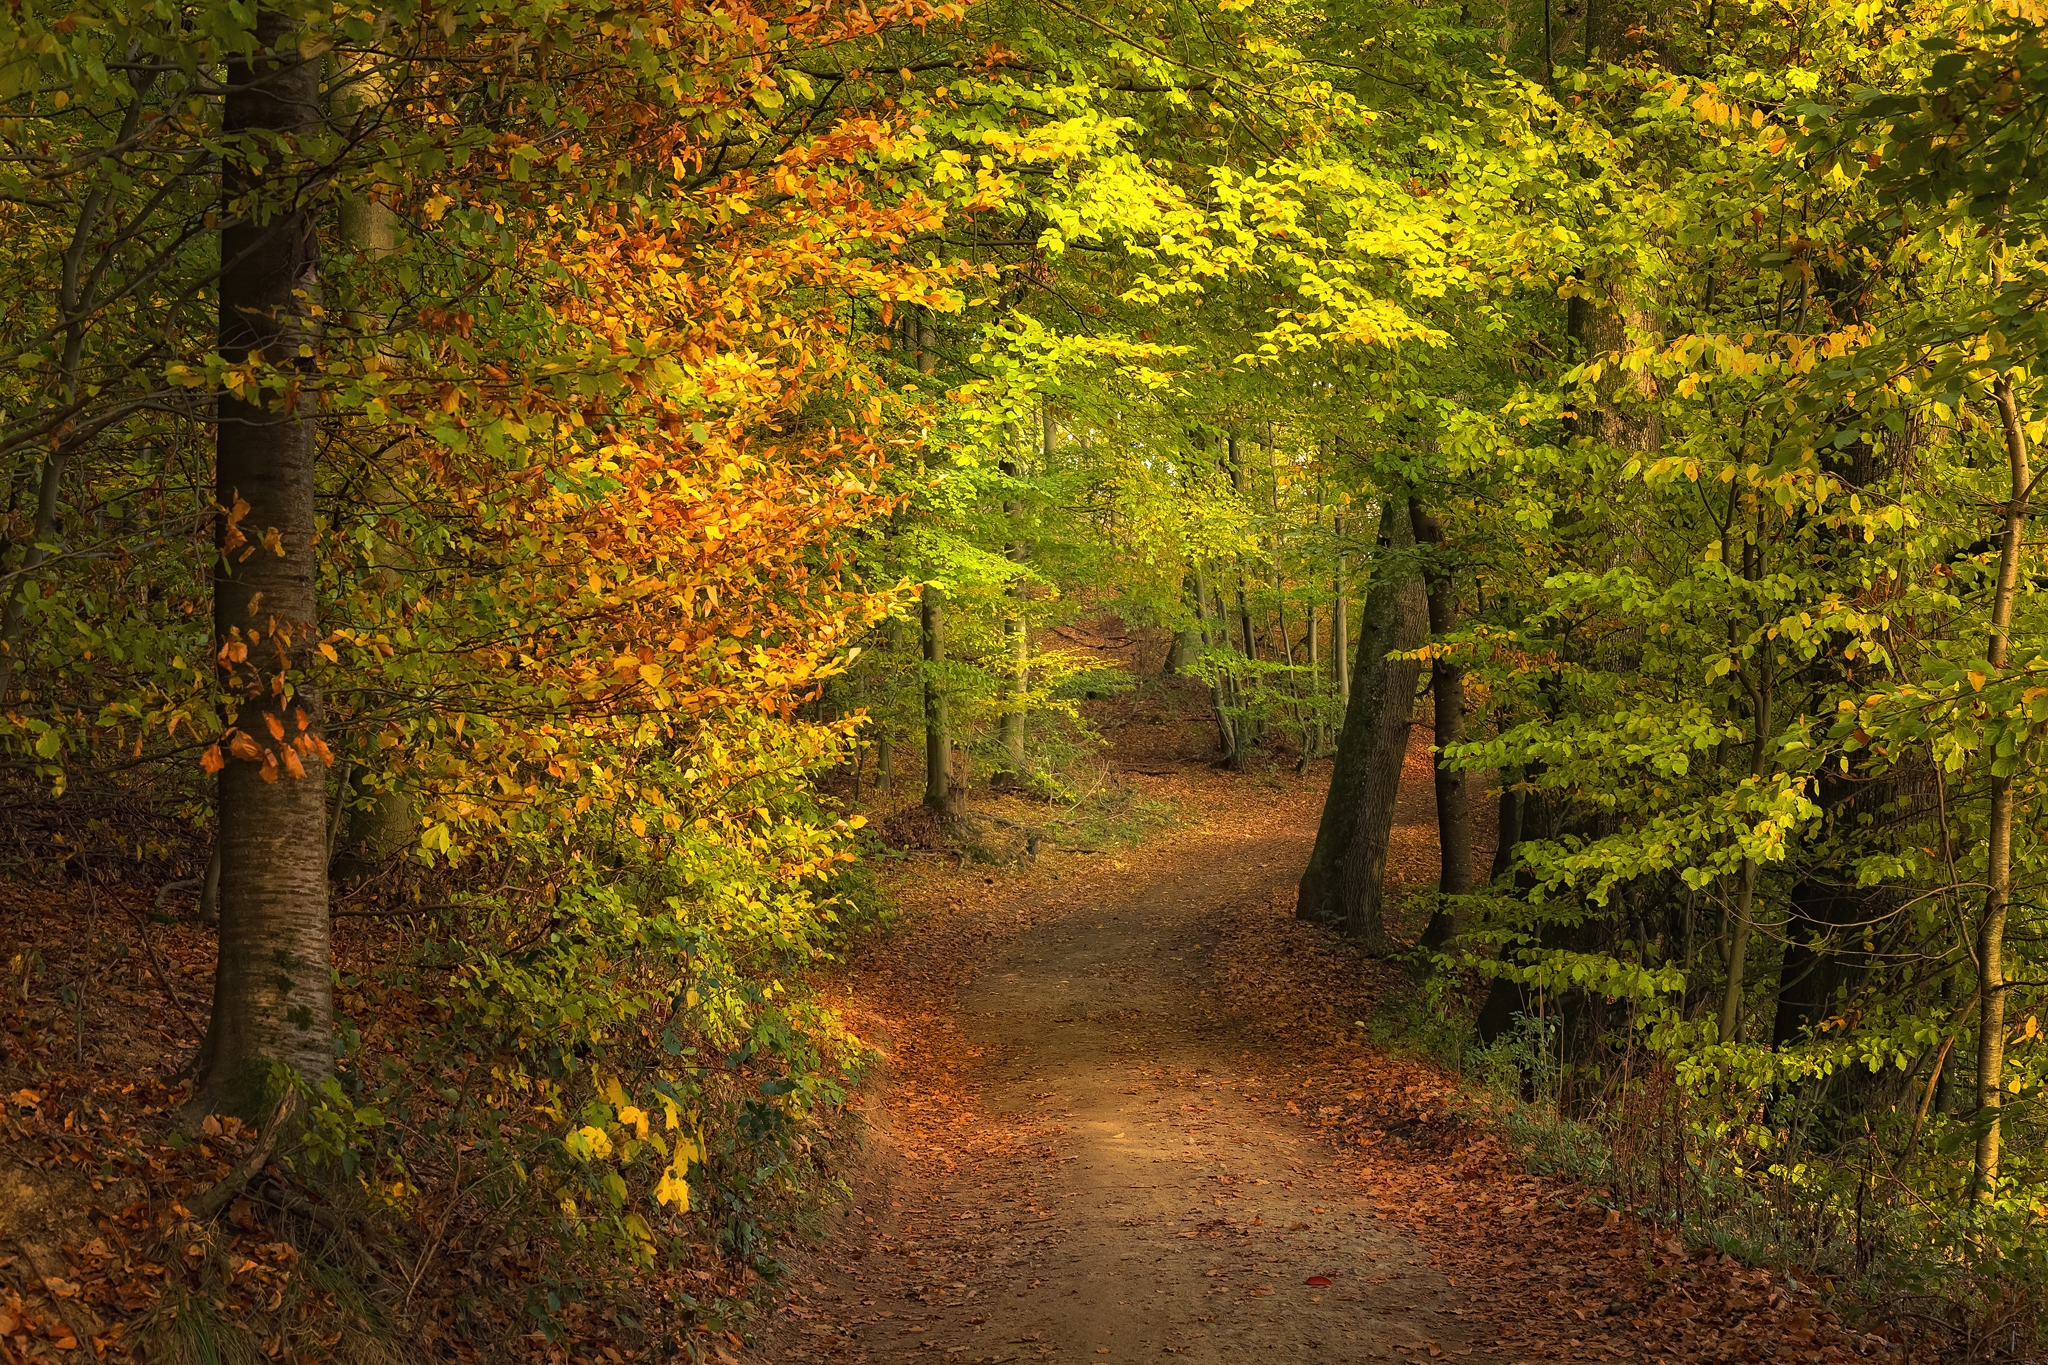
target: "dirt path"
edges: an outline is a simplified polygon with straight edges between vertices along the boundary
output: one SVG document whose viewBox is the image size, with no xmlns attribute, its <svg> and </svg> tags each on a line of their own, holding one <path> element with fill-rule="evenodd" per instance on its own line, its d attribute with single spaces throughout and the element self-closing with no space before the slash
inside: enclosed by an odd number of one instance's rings
<svg viewBox="0 0 2048 1365">
<path fill-rule="evenodd" d="M 1291 917 L 1293 884 L 1311 843 L 1327 772 L 1222 774 L 1206 769 L 1201 707 L 1141 691 L 1110 729 L 1125 782 L 1181 812 L 1182 824 L 1118 855 L 1048 851 L 1038 865 L 1006 871 L 923 863 L 896 887 L 906 913 L 895 932 L 869 940 L 836 981 L 844 1018 L 883 1050 L 887 1064 L 858 1098 L 871 1138 L 844 1177 L 852 1196 L 815 1243 L 784 1248 L 790 1271 L 748 1354 L 753 1362 L 1211 1361 L 1656 1362 L 1660 1365 L 1899 1363 L 1896 1345 L 1842 1325 L 1808 1283 L 1739 1262 L 1616 1208 L 1612 1190 L 1538 1172 L 1448 1073 L 1374 1044 L 1354 1026 L 1410 987 L 1402 973 Z M 1427 737 L 1415 734 L 1388 860 L 1395 884 L 1433 882 L 1437 858 Z M 1477 857 L 1491 858 L 1491 803 L 1476 812 Z"/>
<path fill-rule="evenodd" d="M 1289 894 L 1313 838 L 1314 782 L 1219 778 L 1189 772 L 1177 796 L 1205 807 L 1200 822 L 1095 872 L 1085 866 L 957 885 L 922 943 L 914 929 L 884 966 L 913 985 L 885 1099 L 869 1108 L 873 1142 L 824 1246 L 797 1256 L 790 1300 L 761 1336 L 759 1358 L 776 1361 L 1003 1361 L 1045 1358 L 1340 1362 L 1447 1355 L 1483 1360 L 1494 1330 L 1471 1311 L 1419 1245 L 1385 1221 L 1355 1174 L 1331 1163 L 1329 1145 L 1294 1112 L 1257 1022 L 1226 1007 L 1217 956 L 1246 908 Z"/>
</svg>

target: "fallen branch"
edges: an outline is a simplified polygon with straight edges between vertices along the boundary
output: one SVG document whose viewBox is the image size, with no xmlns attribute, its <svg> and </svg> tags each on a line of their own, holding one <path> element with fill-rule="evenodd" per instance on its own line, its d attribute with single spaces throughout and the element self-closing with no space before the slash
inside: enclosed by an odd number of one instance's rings
<svg viewBox="0 0 2048 1365">
<path fill-rule="evenodd" d="M 279 1138 L 297 1102 L 297 1092 L 287 1094 L 261 1132 L 257 1144 L 226 1178 L 196 1196 L 186 1207 L 195 1221 L 203 1223 L 211 1220 L 246 1187 L 272 1156 Z"/>
</svg>

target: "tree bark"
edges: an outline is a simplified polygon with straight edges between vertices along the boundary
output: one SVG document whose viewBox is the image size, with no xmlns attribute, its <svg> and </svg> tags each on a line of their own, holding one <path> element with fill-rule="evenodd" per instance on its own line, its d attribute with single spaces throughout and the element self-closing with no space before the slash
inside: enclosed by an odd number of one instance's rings
<svg viewBox="0 0 2048 1365">
<path fill-rule="evenodd" d="M 367 797 L 346 813 L 348 851 L 333 870 L 340 878 L 363 872 L 412 849 L 421 831 L 413 790 L 403 779 L 401 752 L 366 755 L 357 750 L 352 756 L 361 761 L 389 757 L 391 763 L 371 766 L 371 780 L 358 786 L 367 789 Z M 338 212 L 340 245 L 373 260 L 391 256 L 397 249 L 397 217 L 389 205 L 356 193 L 342 198 Z M 403 572 L 417 567 L 411 551 L 376 532 L 371 543 L 369 559 L 380 587 L 389 594 L 403 584 Z M 401 447 L 385 453 L 383 467 L 370 479 L 372 495 L 383 508 L 401 508 L 404 500 L 386 471 L 403 463 L 406 451 Z M 385 82 L 375 75 L 362 78 L 343 92 L 346 114 L 355 115 L 386 97 Z M 370 311 L 356 310 L 350 324 L 363 336 L 381 331 L 382 320 Z M 395 369 L 404 367 L 404 355 L 385 346 L 383 364 Z"/>
<path fill-rule="evenodd" d="M 1523 838 L 1524 793 L 1517 789 L 1519 775 L 1512 769 L 1504 768 L 1497 775 L 1500 786 L 1498 810 L 1496 845 L 1489 878 L 1496 880 L 1514 868 L 1514 848 Z"/>
<path fill-rule="evenodd" d="M 1747 946 L 1753 924 L 1758 866 L 1754 858 L 1746 858 L 1741 868 L 1737 899 L 1732 913 L 1728 938 L 1727 979 L 1718 1020 L 1718 1039 L 1725 1043 L 1739 1042 L 1747 957 Z M 1752 776 L 1760 783 L 1767 769 L 1768 747 L 1772 730 L 1772 707 L 1775 681 L 1771 653 L 1767 647 L 1761 656 L 1760 671 L 1754 703 L 1756 733 L 1752 745 Z"/>
<path fill-rule="evenodd" d="M 1795 1044 L 1831 1015 L 1844 981 L 1853 981 L 1856 965 L 1840 941 L 1870 914 L 1870 899 L 1824 878 L 1822 870 L 1815 870 L 1796 883 L 1790 892 L 1790 912 L 1772 1030 L 1772 1046 L 1781 1049 Z"/>
<path fill-rule="evenodd" d="M 1226 674 L 1218 674 L 1211 683 L 1212 706 L 1217 726 L 1221 762 L 1235 770 L 1242 764 L 1235 725 L 1230 713 L 1231 700 L 1228 693 Z M 1213 647 L 1210 630 L 1209 593 L 1206 578 L 1198 567 L 1194 572 L 1194 596 L 1197 625 L 1205 650 Z"/>
<path fill-rule="evenodd" d="M 2011 776 L 1993 770 L 1990 780 L 1991 803 L 1987 833 L 1987 894 L 1977 942 L 1979 1011 L 1977 1095 L 1980 1125 L 1975 1152 L 1972 1187 L 1978 1199 L 1989 1202 L 1995 1195 L 2001 1160 L 2001 1111 L 2006 1027 L 2006 984 L 2003 973 L 2003 943 L 2012 887 L 2011 864 L 2015 795 Z M 2007 446 L 2010 470 L 2010 491 L 2001 546 L 1987 657 L 1994 670 L 2005 668 L 2032 480 L 2023 419 L 2018 409 L 2012 376 L 2009 371 L 1998 379 L 1994 391 Z"/>
<path fill-rule="evenodd" d="M 1745 858 L 1740 872 L 1736 902 L 1730 914 L 1726 939 L 1726 981 L 1718 1021 L 1718 1040 L 1725 1043 L 1739 1042 L 1747 961 L 1747 948 L 1752 929 L 1759 869 L 1754 858 Z M 1740 674 L 1750 693 L 1753 725 L 1751 778 L 1760 785 L 1768 769 L 1768 748 L 1773 730 L 1772 712 L 1775 690 L 1775 655 L 1773 645 L 1767 640 L 1757 654 L 1755 680 L 1751 681 L 1746 671 Z M 1745 556 L 1744 575 L 1753 582 L 1761 581 L 1765 572 L 1765 511 L 1758 509 L 1754 543 Z"/>
<path fill-rule="evenodd" d="M 1384 502 L 1379 535 L 1384 554 L 1375 566 L 1360 633 L 1350 706 L 1342 731 L 1314 851 L 1298 886 L 1297 917 L 1341 926 L 1376 956 L 1396 951 L 1383 922 L 1382 879 L 1420 668 L 1418 661 L 1389 659 L 1390 653 L 1417 649 L 1425 632 L 1427 605 L 1421 583 L 1411 563 L 1412 530 L 1403 499 L 1393 495 Z"/>
<path fill-rule="evenodd" d="M 1431 678 L 1434 742 L 1439 755 L 1433 769 L 1440 855 L 1439 893 L 1443 896 L 1463 896 L 1472 893 L 1472 835 L 1467 772 L 1446 766 L 1441 751 L 1463 742 L 1465 705 L 1462 667 L 1447 657 L 1432 659 Z M 1457 609 L 1454 577 L 1441 558 L 1442 526 L 1411 497 L 1408 505 L 1415 540 L 1431 552 L 1424 565 L 1430 638 L 1439 640 L 1457 629 Z M 1420 942 L 1426 948 L 1435 949 L 1448 940 L 1454 928 L 1454 915 L 1441 905 L 1433 913 Z"/>
<path fill-rule="evenodd" d="M 1500 840 L 1505 853 L 1497 855 L 1495 876 L 1512 874 L 1520 890 L 1533 883 L 1527 874 L 1517 870 L 1513 847 L 1521 842 L 1548 839 L 1554 834 L 1554 806 L 1540 790 L 1510 792 L 1506 789 L 1510 784 L 1534 783 L 1544 774 L 1542 764 L 1532 761 L 1519 773 L 1503 772 L 1503 822 Z M 1480 1043 L 1489 1044 L 1513 1030 L 1515 1015 L 1527 1013 L 1529 1000 L 1521 984 L 1504 976 L 1495 976 L 1474 1026 Z M 1554 920 L 1543 925 L 1537 939 L 1539 949 L 1554 949 L 1569 942 L 1578 930 Z"/>
<path fill-rule="evenodd" d="M 233 365 L 258 352 L 292 379 L 281 395 L 245 387 L 218 395 L 216 494 L 220 509 L 214 575 L 214 629 L 230 727 L 218 779 L 220 816 L 219 953 L 210 1025 L 201 1053 L 195 1109 L 259 1120 L 275 1106 L 269 1091 L 278 1066 L 317 1081 L 333 1064 L 322 699 L 305 672 L 320 634 L 316 599 L 315 426 L 295 376 L 314 369 L 319 243 L 302 184 L 267 135 L 291 137 L 316 129 L 322 117 L 318 62 L 302 59 L 295 24 L 282 12 L 266 7 L 257 14 L 254 54 L 228 65 L 223 134 L 232 151 L 223 160 L 219 342 L 222 356 Z"/>
<path fill-rule="evenodd" d="M 1348 586 L 1346 577 L 1347 557 L 1342 548 L 1344 533 L 1344 518 L 1339 514 L 1333 518 L 1334 536 L 1339 548 L 1333 577 L 1332 668 L 1340 700 L 1347 708 L 1350 698 L 1350 659 Z"/>
<path fill-rule="evenodd" d="M 1004 750 L 1012 771 L 1021 777 L 1025 770 L 1027 754 L 1026 721 L 1023 700 L 1029 688 L 1029 631 L 1022 609 L 1026 580 L 1020 569 L 1009 590 L 1011 596 L 1020 606 L 1006 621 L 1006 633 L 1011 655 L 1011 706 L 1002 716 L 1001 735 Z M 1048 469 L 1055 453 L 1056 428 L 1049 406 L 1041 408 L 1042 455 Z M 1021 537 L 1013 538 L 1008 548 L 1008 557 L 1020 567 L 1029 561 L 1029 547 Z M 1013 501 L 1005 507 L 1014 525 L 1022 520 L 1023 504 Z M 1013 460 L 1004 471 L 1014 478 L 1022 472 Z"/>
<path fill-rule="evenodd" d="M 926 754 L 926 790 L 923 804 L 946 820 L 954 817 L 951 777 L 951 746 L 947 701 L 939 673 L 945 660 L 943 592 L 935 585 L 926 583 L 921 596 L 921 620 L 924 668 L 923 677 Z"/>
</svg>

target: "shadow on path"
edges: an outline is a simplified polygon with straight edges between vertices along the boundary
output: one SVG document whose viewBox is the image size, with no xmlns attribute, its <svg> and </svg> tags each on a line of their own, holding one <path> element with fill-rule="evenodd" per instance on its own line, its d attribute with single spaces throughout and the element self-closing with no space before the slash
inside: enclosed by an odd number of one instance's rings
<svg viewBox="0 0 2048 1365">
<path fill-rule="evenodd" d="M 933 1002 L 947 1017 L 923 1024 L 968 1058 L 950 1129 L 980 1135 L 933 1160 L 932 1123 L 893 1082 L 870 1107 L 871 1148 L 854 1174 L 854 1203 L 834 1215 L 824 1243 L 792 1256 L 791 1298 L 763 1325 L 756 1358 L 771 1361 L 1005 1361 L 1041 1359 L 1325 1362 L 1491 1356 L 1473 1346 L 1494 1339 L 1493 1326 L 1461 1301 L 1416 1242 L 1382 1222 L 1357 1177 L 1335 1168 L 1326 1145 L 1290 1113 L 1253 1021 L 1233 1015 L 1218 1000 L 1213 957 L 1229 916 L 1290 889 L 1313 836 L 1314 807 L 1299 791 L 1266 797 L 1240 783 L 1229 802 L 1135 867 L 1109 868 L 1049 919 L 1016 912 L 1017 927 L 995 933 L 967 984 Z M 973 911 L 1000 924 L 1002 891 Z"/>
</svg>

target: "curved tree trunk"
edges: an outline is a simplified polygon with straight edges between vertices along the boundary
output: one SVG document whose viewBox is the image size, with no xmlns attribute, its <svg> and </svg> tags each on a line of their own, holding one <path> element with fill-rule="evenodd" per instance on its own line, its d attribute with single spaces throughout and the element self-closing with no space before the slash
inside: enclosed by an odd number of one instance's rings
<svg viewBox="0 0 2048 1365">
<path fill-rule="evenodd" d="M 1987 893 L 1977 935 L 1979 1025 L 1977 1082 L 1978 1130 L 1972 1181 L 1976 1198 L 1987 1202 L 1995 1198 L 2001 1163 L 2001 1113 L 2006 1026 L 2006 983 L 2003 966 L 2003 943 L 2012 895 L 2012 839 L 2016 801 L 2012 776 L 1997 772 L 1995 765 L 1989 779 L 1990 807 L 1987 831 Z M 2032 480 L 2023 418 L 2018 408 L 2012 375 L 2009 371 L 1998 380 L 1994 391 L 2007 446 L 2010 471 L 2010 490 L 2001 545 L 1987 657 L 1994 670 L 2005 668 Z"/>
<path fill-rule="evenodd" d="M 1427 606 L 1422 586 L 1411 562 L 1412 532 L 1404 501 L 1390 496 L 1383 507 L 1379 540 L 1385 552 L 1375 567 L 1365 607 L 1348 708 L 1313 854 L 1298 886 L 1297 917 L 1341 926 L 1374 954 L 1391 954 L 1396 947 L 1385 930 L 1382 914 L 1382 878 L 1420 667 L 1418 661 L 1389 659 L 1389 653 L 1417 649 L 1424 637 Z"/>
<path fill-rule="evenodd" d="M 321 698 L 304 671 L 320 636 L 315 591 L 315 426 L 298 394 L 219 394 L 216 485 L 220 508 L 214 578 L 214 628 L 231 723 L 218 780 L 220 820 L 219 955 L 210 1025 L 201 1053 L 196 1109 L 259 1119 L 270 1105 L 273 1070 L 283 1065 L 312 1080 L 330 1073 L 333 1063 L 327 867 L 326 748 L 321 736 Z M 317 336 L 318 240 L 309 207 L 276 168 L 275 149 L 265 141 L 269 174 L 232 155 L 224 159 L 220 350 L 231 365 L 258 351 L 275 364 L 310 368 Z M 257 17 L 255 54 L 228 67 L 224 126 L 229 139 L 271 131 L 290 134 L 317 127 L 321 117 L 319 64 L 300 58 L 298 33 L 286 15 L 267 7 Z"/>
</svg>

